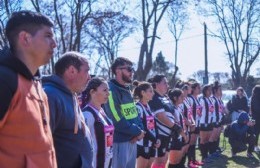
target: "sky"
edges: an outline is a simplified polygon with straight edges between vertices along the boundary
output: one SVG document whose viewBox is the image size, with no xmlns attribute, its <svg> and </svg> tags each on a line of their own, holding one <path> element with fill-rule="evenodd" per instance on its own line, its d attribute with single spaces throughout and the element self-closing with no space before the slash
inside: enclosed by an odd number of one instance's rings
<svg viewBox="0 0 260 168">
<path fill-rule="evenodd" d="M 185 80 L 192 75 L 196 71 L 205 69 L 204 52 L 204 32 L 203 21 L 207 24 L 208 29 L 212 31 L 216 31 L 216 24 L 212 24 L 213 21 L 208 18 L 203 18 L 197 14 L 193 8 L 189 8 L 190 18 L 189 26 L 183 33 L 179 42 L 178 56 L 178 60 L 177 65 L 179 67 L 179 71 L 181 79 Z M 208 71 L 212 73 L 215 72 L 231 72 L 230 64 L 225 53 L 225 46 L 216 38 L 208 35 Z M 174 42 L 173 35 L 170 33 L 166 19 L 163 19 L 160 23 L 157 35 L 161 38 L 156 40 L 153 55 L 153 61 L 160 51 L 161 51 L 166 60 L 172 63 L 176 62 L 174 61 Z M 140 50 L 142 35 L 140 31 L 139 31 L 125 39 L 119 48 L 118 56 L 129 57 L 136 65 L 138 62 L 138 58 Z M 112 0 L 108 1 L 110 2 L 106 1 L 98 4 L 97 8 L 103 8 L 102 5 L 107 6 L 107 5 L 112 6 L 116 10 L 117 8 L 121 9 L 120 3 L 116 0 L 111 4 Z M 127 3 L 128 15 L 137 15 L 141 12 L 134 6 L 132 6 Z M 254 70 L 257 65 L 255 62 L 255 65 L 252 69 L 251 73 L 254 73 Z M 96 62 L 96 58 L 91 57 L 92 62 Z M 136 0 L 123 0 L 125 1 L 133 2 Z M 131 4 L 136 5 L 136 3 L 129 3 Z M 94 72 L 94 68 L 91 68 L 93 72 Z M 133 11 L 134 7 L 136 11 Z M 165 17 L 168 15 L 165 13 Z"/>
<path fill-rule="evenodd" d="M 196 71 L 205 69 L 204 52 L 204 31 L 203 22 L 205 21 L 209 30 L 216 31 L 216 25 L 212 24 L 212 20 L 204 20 L 200 17 L 193 11 L 191 11 L 191 15 L 189 27 L 182 35 L 179 44 L 178 54 L 179 53 L 177 65 L 179 69 L 181 79 L 185 80 L 192 75 Z M 225 53 L 225 46 L 216 38 L 208 35 L 208 72 L 231 72 L 230 64 Z M 153 59 L 155 59 L 157 53 L 161 51 L 166 60 L 174 64 L 174 40 L 172 35 L 168 29 L 167 21 L 163 20 L 159 27 L 158 34 L 161 39 L 156 39 L 155 48 L 153 54 Z M 135 34 L 125 39 L 120 48 L 118 56 L 122 56 L 129 57 L 137 64 L 140 50 L 140 43 L 138 43 L 138 37 L 142 38 L 142 34 Z"/>
</svg>

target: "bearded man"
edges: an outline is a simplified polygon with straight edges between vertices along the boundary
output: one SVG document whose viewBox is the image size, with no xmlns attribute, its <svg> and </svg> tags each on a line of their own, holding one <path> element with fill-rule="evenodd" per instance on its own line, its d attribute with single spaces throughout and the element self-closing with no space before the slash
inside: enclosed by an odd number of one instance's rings
<svg viewBox="0 0 260 168">
<path fill-rule="evenodd" d="M 107 114 L 113 121 L 115 127 L 113 149 L 112 168 L 131 168 L 135 167 L 137 151 L 136 141 L 141 140 L 144 136 L 143 126 L 141 121 L 138 115 L 134 101 L 129 87 L 132 81 L 134 71 L 133 64 L 128 58 L 118 57 L 114 62 L 111 67 L 112 72 L 115 76 L 115 79 L 110 80 L 109 83 L 110 95 L 108 101 L 105 105 L 105 111 Z"/>
</svg>

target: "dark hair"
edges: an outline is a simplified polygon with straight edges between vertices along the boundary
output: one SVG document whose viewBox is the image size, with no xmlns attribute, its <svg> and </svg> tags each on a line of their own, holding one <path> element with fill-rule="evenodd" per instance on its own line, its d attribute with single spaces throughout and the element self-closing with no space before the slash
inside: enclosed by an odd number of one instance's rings
<svg viewBox="0 0 260 168">
<path fill-rule="evenodd" d="M 256 99 L 258 103 L 259 100 L 260 102 L 260 85 L 256 85 L 253 89 L 252 92 L 251 103 L 252 101 L 251 106 Z"/>
<path fill-rule="evenodd" d="M 241 86 L 236 89 L 239 90 L 243 93 L 245 92 L 243 88 L 243 86 L 242 88 Z"/>
<path fill-rule="evenodd" d="M 132 84 L 134 87 L 134 88 L 138 86 L 140 82 L 136 80 L 135 79 L 132 83 Z"/>
<path fill-rule="evenodd" d="M 243 87 L 239 86 L 241 87 L 239 87 L 235 90 L 240 90 L 242 93 L 243 97 L 247 97 L 247 95 Z"/>
<path fill-rule="evenodd" d="M 141 93 L 142 91 L 146 91 L 147 89 L 152 88 L 152 87 L 151 83 L 147 82 L 143 81 L 145 82 L 141 82 L 135 81 L 132 83 L 136 86 L 133 93 L 135 98 L 143 99 L 141 98 L 143 97 Z"/>
<path fill-rule="evenodd" d="M 31 34 L 32 36 L 36 34 L 36 33 L 43 25 L 47 26 L 52 27 L 54 26 L 53 22 L 46 16 L 40 13 L 34 12 L 27 10 L 21 10 L 23 11 L 13 12 L 12 14 L 6 25 L 5 32 L 7 39 L 8 39 L 11 50 L 15 50 L 17 38 L 18 38 L 18 34 L 22 31 L 25 31 Z"/>
<path fill-rule="evenodd" d="M 156 75 L 152 78 L 148 79 L 148 82 L 151 83 L 153 88 L 156 89 L 156 83 L 159 83 L 167 76 L 163 75 Z"/>
<path fill-rule="evenodd" d="M 221 84 L 217 81 L 215 81 L 212 86 L 212 91 L 213 95 L 216 94 L 217 91 L 220 87 L 221 89 Z"/>
<path fill-rule="evenodd" d="M 97 90 L 98 87 L 102 84 L 106 82 L 107 81 L 103 78 L 99 77 L 92 77 L 94 78 L 90 79 L 84 92 L 82 92 L 82 96 L 85 96 L 83 97 L 85 98 L 81 99 L 85 101 L 81 103 L 84 103 L 86 105 L 90 100 L 91 97 L 90 92 L 93 88 L 93 90 Z"/>
<path fill-rule="evenodd" d="M 176 103 L 176 101 L 181 95 L 183 93 L 181 89 L 177 88 L 173 89 L 170 89 L 168 92 L 168 96 L 173 103 Z"/>
<path fill-rule="evenodd" d="M 202 89 L 202 92 L 203 96 L 206 96 L 206 91 L 212 88 L 210 87 L 213 85 L 208 84 L 206 85 L 204 85 Z"/>
<path fill-rule="evenodd" d="M 259 96 L 260 99 L 260 85 L 255 85 L 255 86 L 252 91 L 252 96 L 256 96 L 255 95 Z"/>
<path fill-rule="evenodd" d="M 74 66 L 79 72 L 81 67 L 84 63 L 88 63 L 87 59 L 80 53 L 73 51 L 71 52 L 67 52 L 62 55 L 60 59 L 56 62 L 55 67 L 55 74 L 61 77 L 62 77 L 67 68 L 72 65 L 73 66 Z"/>
<path fill-rule="evenodd" d="M 188 90 L 188 89 L 190 85 L 190 84 L 191 83 L 180 80 L 178 80 L 175 85 L 175 88 L 178 88 L 182 90 Z"/>
<path fill-rule="evenodd" d="M 191 90 L 192 88 L 191 94 L 193 94 L 195 89 L 201 85 L 197 82 L 195 82 L 191 84 Z"/>
<path fill-rule="evenodd" d="M 116 70 L 119 66 L 123 66 L 127 64 L 128 65 L 132 66 L 133 64 L 129 59 L 122 57 L 118 57 L 118 59 L 117 57 L 111 66 L 111 69 L 113 74 L 116 74 Z"/>
</svg>

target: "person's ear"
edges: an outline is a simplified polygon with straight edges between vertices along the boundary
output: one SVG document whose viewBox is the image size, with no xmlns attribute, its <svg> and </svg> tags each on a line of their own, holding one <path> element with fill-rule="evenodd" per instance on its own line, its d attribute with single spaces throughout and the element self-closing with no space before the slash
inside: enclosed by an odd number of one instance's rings
<svg viewBox="0 0 260 168">
<path fill-rule="evenodd" d="M 90 95 L 94 94 L 95 92 L 95 90 L 93 89 L 90 90 Z"/>
<path fill-rule="evenodd" d="M 117 75 L 121 73 L 121 70 L 118 68 L 116 68 L 115 71 L 115 75 Z"/>
<path fill-rule="evenodd" d="M 75 74 L 79 71 L 72 65 L 71 65 L 66 69 L 68 70 L 66 70 L 70 78 L 74 78 Z"/>
<path fill-rule="evenodd" d="M 145 93 L 145 91 L 142 90 L 141 93 L 142 97 Z"/>
<path fill-rule="evenodd" d="M 18 43 L 23 46 L 29 46 L 30 42 L 31 42 L 31 35 L 28 33 L 24 31 L 21 31 L 18 35 Z"/>
<path fill-rule="evenodd" d="M 115 74 L 117 74 L 118 73 L 120 69 L 118 68 L 115 69 Z"/>
</svg>

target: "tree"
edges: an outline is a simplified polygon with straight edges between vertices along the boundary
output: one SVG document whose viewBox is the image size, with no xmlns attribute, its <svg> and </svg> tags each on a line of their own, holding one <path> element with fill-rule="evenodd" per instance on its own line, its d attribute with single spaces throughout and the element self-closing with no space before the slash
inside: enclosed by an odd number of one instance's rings
<svg viewBox="0 0 260 168">
<path fill-rule="evenodd" d="M 153 63 L 152 70 L 148 75 L 148 78 L 152 77 L 156 75 L 161 74 L 165 75 L 168 80 L 170 79 L 173 73 L 174 65 L 171 63 L 165 60 L 165 57 L 163 55 L 161 51 L 157 54 L 157 55 Z M 172 88 L 174 87 L 175 83 L 173 83 L 169 86 Z"/>
<path fill-rule="evenodd" d="M 189 19 L 189 15 L 187 11 L 188 4 L 189 3 L 178 0 L 177 0 L 173 2 L 172 3 L 169 8 L 168 12 L 169 20 L 169 29 L 172 34 L 174 38 L 175 45 L 174 46 L 175 53 L 174 54 L 174 60 L 175 69 L 173 74 L 171 78 L 170 79 L 170 84 L 174 83 L 176 75 L 179 69 L 177 65 L 178 51 L 179 41 L 181 37 L 182 34 L 186 28 L 188 23 L 187 23 Z"/>
<path fill-rule="evenodd" d="M 205 70 L 199 70 L 195 72 L 190 76 L 192 77 L 197 81 L 200 83 L 203 83 L 203 80 L 205 76 Z"/>
<path fill-rule="evenodd" d="M 220 81 L 218 82 L 222 83 L 226 82 L 229 78 L 229 74 L 225 72 L 213 72 L 215 73 L 211 73 L 211 77 L 212 77 L 214 81 Z"/>
<path fill-rule="evenodd" d="M 224 43 L 232 72 L 232 78 L 234 82 L 234 87 L 242 86 L 245 87 L 247 82 L 247 78 L 252 65 L 256 61 L 259 56 L 260 48 L 260 39 L 259 41 L 260 33 L 260 17 L 259 13 L 260 9 L 260 5 L 259 1 L 255 0 L 245 0 L 241 1 L 233 0 L 204 0 L 208 6 L 204 7 L 206 8 L 207 16 L 211 16 L 215 18 L 219 26 L 217 33 L 213 33 L 215 37 L 217 37 Z M 204 6 L 206 4 L 201 4 Z"/>
<path fill-rule="evenodd" d="M 96 49 L 100 58 L 100 59 L 98 59 L 97 63 L 100 67 L 100 62 L 103 60 L 106 62 L 106 69 L 108 70 L 110 66 L 114 61 L 117 56 L 118 50 L 119 47 L 121 42 L 132 33 L 133 33 L 135 29 L 136 21 L 132 18 L 126 15 L 125 15 L 121 12 L 117 12 L 109 10 L 107 11 L 99 11 L 92 14 L 90 19 L 87 22 L 87 29 L 85 29 L 85 32 L 89 35 L 91 40 L 90 41 L 89 45 L 90 45 L 92 49 Z M 109 73 L 110 75 L 109 76 L 111 77 L 111 73 Z M 101 57 L 103 58 L 102 60 Z"/>
<path fill-rule="evenodd" d="M 153 73 L 156 74 L 167 74 L 169 69 L 169 68 L 166 61 L 165 62 L 165 58 L 162 54 L 162 52 L 159 52 L 157 55 L 157 56 L 153 64 L 152 69 Z"/>
<path fill-rule="evenodd" d="M 152 67 L 152 63 L 153 59 L 152 60 L 154 46 L 156 38 L 158 38 L 157 33 L 157 29 L 162 18 L 166 10 L 170 4 L 173 0 L 141 0 L 142 24 L 142 28 L 143 38 L 140 50 L 138 64 L 137 68 L 137 72 L 135 74 L 135 78 L 138 80 L 145 80 L 148 74 Z"/>
<path fill-rule="evenodd" d="M 43 13 L 49 16 L 53 20 L 55 25 L 54 28 L 55 36 L 57 44 L 57 49 L 55 55 L 51 60 L 51 66 L 46 65 L 51 69 L 44 69 L 49 72 L 53 71 L 54 62 L 58 59 L 59 56 L 67 51 L 76 51 L 83 52 L 87 48 L 88 40 L 87 36 L 83 32 L 86 26 L 86 22 L 90 17 L 91 12 L 92 14 L 92 5 L 98 0 L 53 0 L 47 1 L 31 0 L 31 4 L 36 11 Z"/>
<path fill-rule="evenodd" d="M 8 45 L 7 39 L 4 32 L 6 23 L 7 21 L 10 17 L 13 11 L 18 11 L 22 8 L 21 7 L 22 0 L 2 0 L 0 4 L 0 49 L 4 48 L 3 47 Z"/>
<path fill-rule="evenodd" d="M 62 44 L 63 52 L 70 50 L 76 51 L 80 51 L 84 50 L 84 46 L 82 46 L 81 42 L 84 41 L 84 36 L 82 36 L 82 32 L 85 25 L 86 21 L 89 17 L 92 11 L 92 6 L 94 1 L 90 0 L 84 0 L 86 1 L 78 0 L 58 3 L 58 1 L 54 0 L 54 4 L 55 18 L 58 26 Z M 68 12 L 69 15 L 65 16 L 63 12 L 66 11 L 66 7 L 69 11 Z M 65 21 L 69 19 L 69 22 Z M 63 10 L 60 9 L 63 8 Z"/>
</svg>

